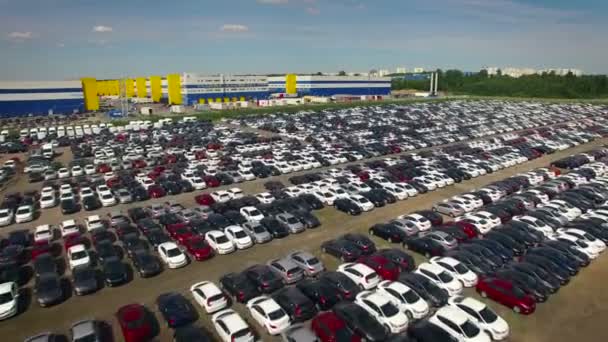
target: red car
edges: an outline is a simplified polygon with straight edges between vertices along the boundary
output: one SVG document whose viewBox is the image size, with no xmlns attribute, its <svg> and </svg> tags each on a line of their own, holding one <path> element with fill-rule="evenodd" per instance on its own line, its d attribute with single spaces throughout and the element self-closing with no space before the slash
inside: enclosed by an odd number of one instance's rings
<svg viewBox="0 0 608 342">
<path fill-rule="evenodd" d="M 160 198 L 165 196 L 166 194 L 164 189 L 159 185 L 155 185 L 157 184 L 153 185 L 148 188 L 148 193 L 151 198 Z"/>
<path fill-rule="evenodd" d="M 88 240 L 83 236 L 79 233 L 74 233 L 63 237 L 64 243 L 64 247 L 66 251 L 71 247 L 81 244 L 83 244 L 88 247 Z"/>
<path fill-rule="evenodd" d="M 333 312 L 329 311 L 317 315 L 312 321 L 311 328 L 317 337 L 323 342 L 361 342 L 361 337 L 357 335 L 348 328 L 345 322 Z"/>
<path fill-rule="evenodd" d="M 187 240 L 194 236 L 194 234 L 190 228 L 186 223 L 181 223 L 177 224 L 166 225 L 166 229 L 169 234 L 171 238 L 180 244 L 183 244 Z"/>
<path fill-rule="evenodd" d="M 360 171 L 362 172 L 357 173 L 357 175 L 362 182 L 364 182 L 370 179 L 370 177 L 369 173 L 365 171 Z"/>
<path fill-rule="evenodd" d="M 31 259 L 34 260 L 40 255 L 47 253 L 52 254 L 53 244 L 52 244 L 47 240 L 43 241 L 40 241 L 35 243 L 31 251 Z"/>
<path fill-rule="evenodd" d="M 205 193 L 195 196 L 195 200 L 197 204 L 202 205 L 210 206 L 214 204 L 216 202 L 215 201 L 211 195 L 207 193 Z"/>
<path fill-rule="evenodd" d="M 478 236 L 479 232 L 475 225 L 471 224 L 471 223 L 459 221 L 460 222 L 453 222 L 452 226 L 457 226 L 461 228 L 463 232 L 469 236 L 469 238 L 475 238 Z"/>
<path fill-rule="evenodd" d="M 203 179 L 208 187 L 216 187 L 220 186 L 220 182 L 216 177 L 207 175 L 209 176 L 204 176 Z"/>
<path fill-rule="evenodd" d="M 400 270 L 397 265 L 387 258 L 381 255 L 377 254 L 373 254 L 366 256 L 361 256 L 357 261 L 371 268 L 382 278 L 386 280 L 396 281 L 399 278 Z"/>
<path fill-rule="evenodd" d="M 153 169 L 153 171 L 159 174 L 160 174 L 166 170 L 167 169 L 163 166 L 159 165 L 160 166 L 155 166 Z"/>
<path fill-rule="evenodd" d="M 104 173 L 111 172 L 112 170 L 110 166 L 106 164 L 99 164 L 96 169 L 97 173 Z"/>
<path fill-rule="evenodd" d="M 143 160 L 139 159 L 132 162 L 132 167 L 137 169 L 146 167 L 147 165 L 147 163 Z"/>
<path fill-rule="evenodd" d="M 205 159 L 207 157 L 205 152 L 203 151 L 199 151 L 195 152 L 195 158 L 198 160 Z"/>
<path fill-rule="evenodd" d="M 528 295 L 525 291 L 518 287 L 510 281 L 493 277 L 489 277 L 487 278 L 481 278 L 476 285 L 476 290 L 482 297 L 486 297 L 513 309 L 517 313 L 527 315 L 534 312 L 536 303 L 532 296 Z"/>
<path fill-rule="evenodd" d="M 111 178 L 106 181 L 106 185 L 110 188 L 114 188 L 120 185 L 120 179 L 116 177 L 112 178 Z"/>
<path fill-rule="evenodd" d="M 165 156 L 163 164 L 173 164 L 177 162 L 177 157 L 175 155 L 171 154 Z"/>
<path fill-rule="evenodd" d="M 390 148 L 392 153 L 401 153 L 402 151 L 400 147 L 396 145 L 394 145 L 390 146 Z"/>
<path fill-rule="evenodd" d="M 207 244 L 203 237 L 199 236 L 192 236 L 183 242 L 183 244 L 186 248 L 189 254 L 193 256 L 195 260 L 200 261 L 206 260 L 210 258 L 214 255 L 212 248 Z"/>
<path fill-rule="evenodd" d="M 116 316 L 122 331 L 125 342 L 142 342 L 149 341 L 152 337 L 152 323 L 146 310 L 141 304 L 131 304 L 122 307 L 117 311 Z"/>
</svg>

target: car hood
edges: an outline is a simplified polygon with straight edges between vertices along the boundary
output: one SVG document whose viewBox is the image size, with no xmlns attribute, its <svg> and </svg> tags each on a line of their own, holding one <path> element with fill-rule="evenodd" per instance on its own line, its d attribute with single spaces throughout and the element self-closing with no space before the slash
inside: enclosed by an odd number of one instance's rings
<svg viewBox="0 0 608 342">
<path fill-rule="evenodd" d="M 14 299 L 10 301 L 1 305 L 0 306 L 0 313 L 4 313 L 10 311 L 14 308 L 15 308 L 17 304 L 17 301 L 18 300 Z"/>
</svg>

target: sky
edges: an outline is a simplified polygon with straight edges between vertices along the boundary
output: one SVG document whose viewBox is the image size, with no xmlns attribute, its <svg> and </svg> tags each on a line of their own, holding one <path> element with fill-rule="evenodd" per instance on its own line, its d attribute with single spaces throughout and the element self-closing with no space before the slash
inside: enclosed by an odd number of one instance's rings
<svg viewBox="0 0 608 342">
<path fill-rule="evenodd" d="M 0 0 L 0 80 L 54 80 L 75 79 L 86 76 L 100 78 L 131 77 L 187 72 L 210 73 L 295 73 L 351 71 L 364 72 L 374 69 L 455 68 L 467 71 L 476 71 L 485 66 L 546 68 L 565 67 L 582 69 L 586 73 L 608 74 L 608 0 L 258 0 L 104 0 Z"/>
</svg>

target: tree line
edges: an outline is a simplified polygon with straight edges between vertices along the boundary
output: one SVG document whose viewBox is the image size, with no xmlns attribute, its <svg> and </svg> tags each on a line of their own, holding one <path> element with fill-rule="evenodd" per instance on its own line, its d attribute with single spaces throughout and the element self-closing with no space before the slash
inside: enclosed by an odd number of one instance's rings
<svg viewBox="0 0 608 342">
<path fill-rule="evenodd" d="M 546 73 L 539 75 L 528 75 L 515 78 L 501 74 L 489 76 L 485 71 L 468 75 L 459 70 L 438 70 L 439 76 L 438 90 L 457 95 L 498 96 L 521 97 L 557 98 L 578 99 L 603 98 L 608 97 L 608 77 L 604 75 L 590 75 L 576 76 L 572 74 L 561 76 L 551 73 Z M 407 80 L 401 77 L 392 79 L 392 90 L 411 89 L 429 91 L 430 80 Z"/>
</svg>

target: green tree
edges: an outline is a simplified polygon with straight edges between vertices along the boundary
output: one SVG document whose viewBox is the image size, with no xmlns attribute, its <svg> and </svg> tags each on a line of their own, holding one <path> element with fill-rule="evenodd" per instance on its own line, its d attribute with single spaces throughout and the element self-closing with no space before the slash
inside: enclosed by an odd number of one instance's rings
<svg viewBox="0 0 608 342">
<path fill-rule="evenodd" d="M 346 72 L 342 70 L 343 71 L 339 71 L 338 75 L 341 76 L 346 76 Z"/>
</svg>

